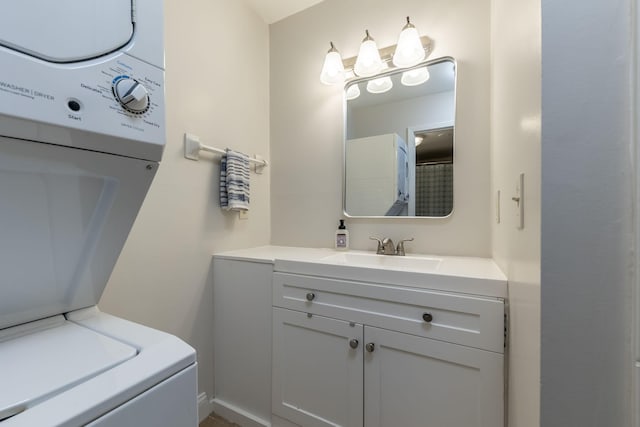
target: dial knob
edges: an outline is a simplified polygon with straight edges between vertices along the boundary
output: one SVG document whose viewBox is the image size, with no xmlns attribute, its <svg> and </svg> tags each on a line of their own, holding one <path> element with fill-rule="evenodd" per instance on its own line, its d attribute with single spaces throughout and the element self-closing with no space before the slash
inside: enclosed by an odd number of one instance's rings
<svg viewBox="0 0 640 427">
<path fill-rule="evenodd" d="M 114 84 L 113 89 L 114 95 L 121 105 L 128 111 L 135 114 L 144 114 L 149 108 L 149 96 L 146 88 L 136 80 L 128 77 L 117 80 Z"/>
</svg>

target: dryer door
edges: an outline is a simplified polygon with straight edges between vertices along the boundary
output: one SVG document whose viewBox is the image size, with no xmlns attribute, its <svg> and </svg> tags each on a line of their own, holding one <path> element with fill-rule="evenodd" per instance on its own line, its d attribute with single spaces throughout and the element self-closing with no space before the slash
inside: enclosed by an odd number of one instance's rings
<svg viewBox="0 0 640 427">
<path fill-rule="evenodd" d="M 130 230 L 157 168 L 157 164 L 141 160 L 46 144 L 0 137 L 0 329 L 97 304 Z"/>
<path fill-rule="evenodd" d="M 4 5 L 0 14 L 0 45 L 47 61 L 64 63 L 80 61 L 101 56 L 118 49 L 128 43 L 133 35 L 133 0 L 12 0 L 9 5 Z"/>
</svg>

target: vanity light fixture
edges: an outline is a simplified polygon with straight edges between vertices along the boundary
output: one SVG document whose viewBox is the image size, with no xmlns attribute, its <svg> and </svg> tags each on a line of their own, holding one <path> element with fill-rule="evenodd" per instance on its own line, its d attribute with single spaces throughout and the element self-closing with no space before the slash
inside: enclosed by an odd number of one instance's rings
<svg viewBox="0 0 640 427">
<path fill-rule="evenodd" d="M 401 83 L 406 86 L 416 86 L 424 83 L 429 80 L 430 76 L 429 72 L 426 66 L 403 72 L 401 79 Z"/>
<path fill-rule="evenodd" d="M 422 136 L 416 136 L 415 139 L 415 146 L 418 147 L 424 141 L 424 137 Z"/>
<path fill-rule="evenodd" d="M 349 58 L 343 60 L 332 42 L 330 50 L 327 52 L 320 77 L 321 82 L 328 85 L 338 84 L 358 78 L 374 77 L 387 68 L 410 68 L 423 61 L 432 51 L 432 40 L 426 36 L 420 37 L 415 27 L 407 16 L 407 23 L 400 34 L 397 45 L 390 46 L 379 49 L 368 30 L 364 31 L 366 35 L 360 46 L 358 56 Z M 401 81 L 403 85 L 409 86 L 422 84 L 429 79 L 428 69 L 424 68 L 405 71 Z M 382 93 L 391 88 L 392 84 L 390 78 L 382 77 L 378 79 L 374 79 L 375 83 L 367 84 L 368 90 L 373 93 Z M 360 88 L 355 85 L 349 87 L 351 99 L 355 99 L 359 94 Z"/>
<path fill-rule="evenodd" d="M 393 63 L 395 66 L 400 68 L 409 67 L 416 65 L 425 59 L 425 52 L 416 27 L 410 22 L 410 18 L 407 16 L 407 22 L 400 34 L 393 58 Z"/>
<path fill-rule="evenodd" d="M 331 41 L 330 44 L 330 48 L 326 55 L 320 77 L 320 81 L 325 84 L 331 85 L 343 82 L 345 77 L 345 72 L 343 62 L 340 54 Z"/>
<path fill-rule="evenodd" d="M 355 74 L 360 77 L 370 77 L 379 73 L 383 67 L 383 63 L 376 42 L 370 35 L 368 30 L 365 30 L 366 37 L 363 40 L 355 63 L 354 70 Z"/>
</svg>

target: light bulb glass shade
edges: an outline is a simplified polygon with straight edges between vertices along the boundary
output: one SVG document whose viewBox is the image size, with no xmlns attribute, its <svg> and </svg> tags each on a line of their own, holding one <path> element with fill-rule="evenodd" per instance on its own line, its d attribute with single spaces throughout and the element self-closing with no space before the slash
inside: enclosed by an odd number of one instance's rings
<svg viewBox="0 0 640 427">
<path fill-rule="evenodd" d="M 397 67 L 410 67 L 415 65 L 425 59 L 425 51 L 416 28 L 411 24 L 407 24 L 400 34 L 392 62 Z"/>
<path fill-rule="evenodd" d="M 389 91 L 393 87 L 393 83 L 390 77 L 387 76 L 372 80 L 367 83 L 367 92 L 374 94 L 380 94 Z"/>
<path fill-rule="evenodd" d="M 416 136 L 415 139 L 415 145 L 416 147 L 420 145 L 424 140 L 425 139 L 421 136 Z"/>
<path fill-rule="evenodd" d="M 322 70 L 320 77 L 320 81 L 324 84 L 328 85 L 332 85 L 343 82 L 345 78 L 345 72 L 341 56 L 337 50 L 331 50 L 326 55 Z"/>
<path fill-rule="evenodd" d="M 369 77 L 379 73 L 382 68 L 382 61 L 376 44 L 374 40 L 369 38 L 364 40 L 360 47 L 354 68 L 354 72 L 361 77 Z"/>
<path fill-rule="evenodd" d="M 349 102 L 349 100 L 353 100 L 359 97 L 361 93 L 358 84 L 354 84 L 350 86 L 349 86 L 346 92 L 346 98 Z"/>
<path fill-rule="evenodd" d="M 401 79 L 401 83 L 405 86 L 416 86 L 424 83 L 429 80 L 430 76 L 427 66 L 403 72 Z"/>
</svg>

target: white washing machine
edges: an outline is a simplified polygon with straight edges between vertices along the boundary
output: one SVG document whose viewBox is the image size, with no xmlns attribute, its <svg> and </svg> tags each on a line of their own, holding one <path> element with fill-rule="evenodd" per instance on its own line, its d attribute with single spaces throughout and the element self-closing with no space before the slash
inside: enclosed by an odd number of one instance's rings
<svg viewBox="0 0 640 427">
<path fill-rule="evenodd" d="M 165 142 L 164 95 L 163 14 L 161 0 L 19 0 L 4 5 L 0 16 L 0 427 L 98 426 L 105 427 L 197 427 L 197 387 L 195 350 L 176 337 L 101 312 L 96 307 L 159 164 Z"/>
</svg>

